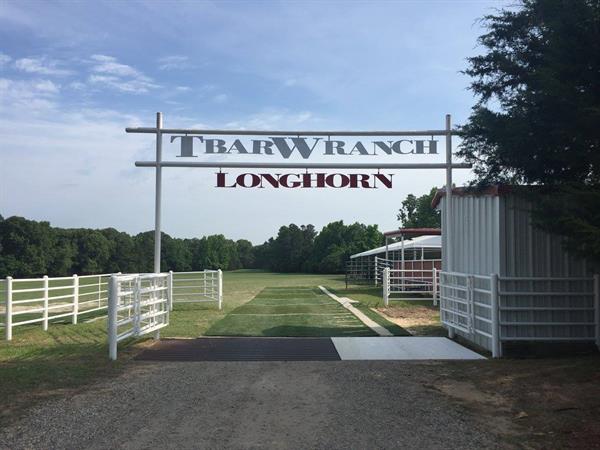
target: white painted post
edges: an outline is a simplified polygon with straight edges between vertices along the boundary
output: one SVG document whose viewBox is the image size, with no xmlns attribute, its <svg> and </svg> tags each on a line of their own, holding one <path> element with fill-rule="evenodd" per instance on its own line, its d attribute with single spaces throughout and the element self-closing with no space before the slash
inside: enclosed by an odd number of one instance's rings
<svg viewBox="0 0 600 450">
<path fill-rule="evenodd" d="M 77 324 L 78 320 L 79 300 L 79 279 L 77 274 L 73 275 L 73 313 L 72 324 Z"/>
<path fill-rule="evenodd" d="M 223 291 L 223 277 L 221 269 L 218 269 L 218 307 L 220 311 L 222 309 Z"/>
<path fill-rule="evenodd" d="M 154 273 L 161 273 L 161 207 L 162 183 L 162 169 L 160 164 L 162 160 L 162 113 L 158 112 L 156 116 L 156 173 L 155 184 L 155 222 L 154 245 Z"/>
<path fill-rule="evenodd" d="M 111 275 L 110 277 L 108 289 L 108 328 L 107 332 L 108 336 L 109 353 L 109 357 L 112 361 L 117 359 L 117 315 L 119 291 L 118 277 L 115 275 Z"/>
<path fill-rule="evenodd" d="M 597 347 L 600 349 L 600 274 L 595 274 L 593 278 L 594 288 L 594 300 L 595 322 L 595 339 Z"/>
<path fill-rule="evenodd" d="M 502 356 L 502 347 L 500 339 L 500 330 L 499 319 L 500 315 L 498 286 L 499 280 L 498 274 L 493 274 L 490 276 L 491 290 L 491 314 L 492 328 L 491 332 L 492 338 L 492 354 L 493 358 L 498 358 Z"/>
<path fill-rule="evenodd" d="M 44 288 L 43 297 L 43 309 L 44 307 L 43 316 L 43 331 L 48 331 L 48 317 L 49 313 L 48 310 L 49 304 L 48 306 L 49 296 L 49 285 L 48 276 L 44 274 L 43 279 L 43 290 Z"/>
<path fill-rule="evenodd" d="M 173 310 L 173 271 L 171 270 L 169 271 L 168 280 L 168 310 L 171 311 Z"/>
<path fill-rule="evenodd" d="M 13 279 L 9 275 L 6 279 L 6 290 L 5 321 L 5 337 L 7 341 L 12 340 L 12 287 Z"/>
<path fill-rule="evenodd" d="M 446 255 L 447 267 L 444 269 L 449 272 L 453 270 L 452 263 L 452 257 L 451 246 L 452 238 L 451 234 L 452 230 L 452 213 L 451 209 L 452 199 L 452 130 L 451 115 L 447 113 L 445 122 L 446 128 L 446 184 L 445 188 L 446 194 L 445 222 L 446 246 Z"/>
<path fill-rule="evenodd" d="M 401 273 L 402 287 L 402 291 L 406 290 L 405 289 L 405 261 L 404 236 L 405 235 L 401 234 L 401 269 L 402 269 Z"/>
<path fill-rule="evenodd" d="M 390 269 L 387 267 L 385 267 L 382 273 L 383 293 L 384 305 L 387 307 L 389 304 L 389 293 L 390 273 Z"/>
<path fill-rule="evenodd" d="M 378 259 L 376 255 L 375 257 L 374 271 L 375 273 L 375 286 L 379 285 L 378 284 Z"/>
<path fill-rule="evenodd" d="M 434 265 L 432 269 L 432 281 L 433 299 L 433 303 L 435 307 L 438 303 L 437 298 L 437 292 L 438 288 L 437 283 L 437 270 Z"/>
</svg>

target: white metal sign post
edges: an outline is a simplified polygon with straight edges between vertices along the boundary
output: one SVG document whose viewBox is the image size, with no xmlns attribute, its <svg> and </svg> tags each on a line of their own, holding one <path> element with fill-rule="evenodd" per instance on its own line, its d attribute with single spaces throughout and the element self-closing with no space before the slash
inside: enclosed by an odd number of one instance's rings
<svg viewBox="0 0 600 450">
<path fill-rule="evenodd" d="M 150 128 L 144 127 L 126 128 L 127 133 L 156 134 L 156 156 L 154 161 L 138 161 L 134 164 L 139 167 L 154 167 L 156 172 L 155 190 L 154 271 L 160 274 L 161 248 L 161 215 L 162 167 L 231 168 L 298 169 L 393 169 L 446 169 L 446 209 L 445 226 L 449 237 L 452 223 L 451 199 L 452 195 L 452 169 L 471 169 L 470 164 L 452 162 L 452 141 L 451 116 L 446 114 L 445 129 L 440 129 L 417 131 L 280 131 L 246 130 L 192 129 L 171 129 L 163 128 L 162 114 L 158 112 L 156 118 L 156 127 Z M 321 143 L 325 145 L 325 155 L 350 156 L 356 153 L 374 155 L 378 149 L 388 155 L 437 154 L 437 142 L 433 136 L 445 136 L 446 158 L 444 163 L 323 163 L 296 162 L 284 163 L 241 162 L 220 161 L 210 162 L 185 159 L 176 161 L 162 161 L 162 135 L 171 135 L 171 142 L 180 137 L 182 158 L 194 158 L 194 143 L 205 144 L 205 153 L 214 155 L 228 153 L 233 149 L 238 153 L 250 153 L 256 156 L 273 155 L 276 149 L 285 160 L 296 150 L 304 159 L 308 159 L 317 145 Z M 413 140 L 402 139 L 388 142 L 372 141 L 374 152 L 369 154 L 365 145 L 358 140 L 350 152 L 344 151 L 345 141 L 330 139 L 336 137 L 431 137 L 431 140 L 414 140 L 414 148 L 406 150 L 407 143 L 413 144 Z M 238 138 L 229 146 L 223 139 L 204 139 L 204 136 L 267 136 L 268 139 L 252 140 L 252 147 L 250 152 Z M 451 261 L 450 247 L 446 245 L 446 257 L 449 265 Z M 309 144 L 306 137 L 313 137 L 314 143 Z M 445 270 L 452 270 L 448 265 Z M 286 139 L 294 145 L 290 146 Z"/>
</svg>

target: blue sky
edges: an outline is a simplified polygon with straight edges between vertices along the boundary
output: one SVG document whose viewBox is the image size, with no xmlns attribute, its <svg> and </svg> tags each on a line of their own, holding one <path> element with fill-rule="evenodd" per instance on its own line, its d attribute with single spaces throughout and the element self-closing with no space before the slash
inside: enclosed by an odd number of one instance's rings
<svg viewBox="0 0 600 450">
<path fill-rule="evenodd" d="M 134 168 L 133 161 L 153 157 L 153 137 L 123 133 L 126 126 L 152 126 L 156 111 L 163 111 L 166 126 L 283 129 L 421 129 L 442 128 L 445 113 L 451 113 L 456 123 L 464 122 L 475 99 L 467 89 L 468 79 L 459 73 L 467 57 L 477 54 L 476 37 L 483 32 L 477 19 L 506 3 L 499 1 L 461 1 L 333 2 L 301 1 L 279 2 L 34 2 L 0 2 L 0 215 L 19 215 L 65 227 L 112 227 L 133 233 L 153 228 L 153 175 L 151 169 Z M 396 210 L 407 193 L 421 194 L 444 183 L 444 172 L 397 172 L 393 191 L 330 191 L 216 190 L 211 170 L 171 169 L 165 176 L 163 229 L 174 236 L 187 237 L 221 233 L 233 238 L 248 238 L 257 243 L 276 233 L 279 224 L 312 223 L 319 227 L 334 219 L 378 224 L 383 230 L 397 227 Z M 459 185 L 469 179 L 468 171 L 454 176 Z M 166 146 L 167 157 L 177 149 Z"/>
</svg>

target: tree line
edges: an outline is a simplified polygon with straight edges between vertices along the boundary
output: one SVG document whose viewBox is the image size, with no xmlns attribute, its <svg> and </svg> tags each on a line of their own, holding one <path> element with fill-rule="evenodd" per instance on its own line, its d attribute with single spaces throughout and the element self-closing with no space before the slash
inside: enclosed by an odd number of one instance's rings
<svg viewBox="0 0 600 450">
<path fill-rule="evenodd" d="M 281 272 L 343 273 L 346 261 L 351 254 L 382 245 L 383 237 L 377 226 L 357 223 L 346 225 L 340 220 L 327 225 L 319 232 L 311 225 L 297 225 L 281 226 L 277 235 L 260 245 L 254 245 L 248 240 L 230 240 L 221 234 L 189 239 L 173 238 L 166 233 L 162 233 L 161 270 L 188 271 L 219 268 L 223 270 L 248 269 L 262 269 Z M 123 273 L 152 272 L 154 237 L 152 231 L 132 235 L 112 229 L 65 229 L 51 226 L 49 222 L 29 220 L 25 218 L 13 216 L 5 219 L 0 216 L 0 277 L 68 276 L 72 274 Z"/>
</svg>

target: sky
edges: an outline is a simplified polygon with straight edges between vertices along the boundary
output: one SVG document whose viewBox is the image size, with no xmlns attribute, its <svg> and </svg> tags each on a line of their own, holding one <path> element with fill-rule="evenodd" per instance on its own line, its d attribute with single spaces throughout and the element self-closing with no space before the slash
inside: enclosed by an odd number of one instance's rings
<svg viewBox="0 0 600 450">
<path fill-rule="evenodd" d="M 154 159 L 155 136 L 125 133 L 125 127 L 154 126 L 158 110 L 163 113 L 165 127 L 282 130 L 414 130 L 443 129 L 445 114 L 452 114 L 454 124 L 464 123 L 475 101 L 463 71 L 467 58 L 481 52 L 476 38 L 484 32 L 478 19 L 507 4 L 501 1 L 222 1 L 218 2 L 100 1 L 0 1 L 0 214 L 5 217 L 16 215 L 68 228 L 114 228 L 134 234 L 154 228 L 154 168 L 135 168 L 134 161 Z M 394 189 L 218 189 L 214 169 L 164 168 L 163 175 L 162 230 L 175 237 L 197 237 L 214 234 L 261 243 L 287 224 L 314 224 L 317 229 L 334 220 L 377 224 L 382 231 L 398 228 L 397 211 L 407 194 L 421 195 L 445 183 L 444 170 L 394 170 Z M 324 156 L 316 153 L 309 162 L 443 162 L 443 145 L 438 156 L 419 157 L 414 155 Z M 197 161 L 285 162 L 280 155 L 199 155 Z M 164 160 L 177 160 L 178 144 L 164 141 Z M 459 186 L 473 177 L 468 170 L 455 170 L 454 181 Z"/>
</svg>

